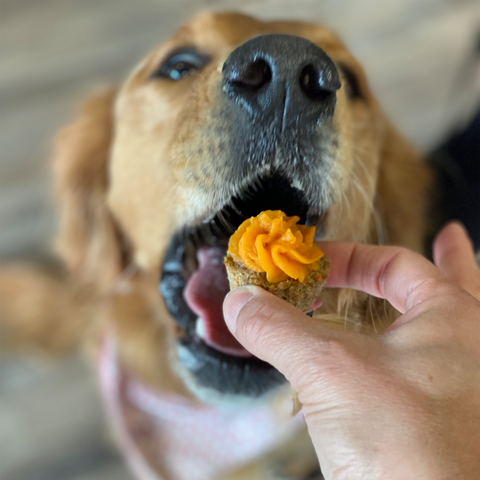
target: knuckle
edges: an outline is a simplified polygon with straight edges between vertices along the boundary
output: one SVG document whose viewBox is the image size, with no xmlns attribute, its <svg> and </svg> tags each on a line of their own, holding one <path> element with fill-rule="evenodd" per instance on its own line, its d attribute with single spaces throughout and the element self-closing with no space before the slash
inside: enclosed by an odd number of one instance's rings
<svg viewBox="0 0 480 480">
<path fill-rule="evenodd" d="M 331 374 L 335 376 L 340 371 L 344 369 L 346 364 L 349 363 L 352 358 L 351 346 L 347 344 L 339 338 L 329 338 L 321 341 L 317 347 L 316 358 L 322 361 L 315 362 L 315 368 L 319 370 L 322 374 L 327 375 Z"/>
<path fill-rule="evenodd" d="M 261 342 L 265 337 L 270 329 L 272 321 L 278 312 L 275 308 L 268 304 L 260 304 L 256 302 L 252 306 L 245 311 L 242 310 L 239 315 L 238 323 L 241 331 L 240 333 L 242 337 L 247 338 L 251 341 L 257 343 Z"/>
<path fill-rule="evenodd" d="M 376 287 L 377 291 L 384 295 L 387 290 L 387 286 L 390 282 L 392 278 L 396 276 L 396 273 L 406 261 L 410 257 L 411 252 L 406 249 L 402 247 L 392 247 L 392 253 L 391 258 L 384 264 L 378 273 L 375 278 L 377 283 Z"/>
<path fill-rule="evenodd" d="M 396 247 L 396 251 L 395 255 L 392 260 L 391 265 L 392 269 L 398 268 L 406 264 L 413 256 L 417 255 L 419 255 L 404 247 Z"/>
<path fill-rule="evenodd" d="M 331 387 L 333 385 L 340 387 L 347 384 L 351 381 L 352 375 L 357 377 L 364 370 L 361 367 L 364 362 L 362 354 L 355 349 L 354 345 L 344 341 L 339 338 L 329 338 L 318 345 L 317 351 L 313 350 L 312 353 L 317 360 L 302 367 L 303 374 L 302 378 L 306 381 L 313 378 L 318 383 L 319 381 L 322 385 Z M 302 384 L 302 388 L 306 388 L 306 385 Z"/>
<path fill-rule="evenodd" d="M 339 338 L 330 338 L 324 342 L 324 349 L 325 353 L 331 360 L 335 364 L 343 364 L 351 355 L 351 347 Z"/>
<path fill-rule="evenodd" d="M 461 287 L 472 295 L 476 299 L 480 302 L 480 271 L 478 274 L 471 277 L 472 278 L 466 279 L 462 278 L 458 283 Z"/>
</svg>

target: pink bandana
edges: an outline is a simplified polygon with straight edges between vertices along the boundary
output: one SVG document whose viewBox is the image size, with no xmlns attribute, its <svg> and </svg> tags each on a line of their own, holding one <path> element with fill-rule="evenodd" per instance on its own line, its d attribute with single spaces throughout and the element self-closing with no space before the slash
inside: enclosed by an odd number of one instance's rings
<svg viewBox="0 0 480 480">
<path fill-rule="evenodd" d="M 194 403 L 183 397 L 151 390 L 125 374 L 116 361 L 115 348 L 112 341 L 106 341 L 99 357 L 99 379 L 107 413 L 122 452 L 133 472 L 139 480 L 209 480 L 237 468 L 269 451 L 305 426 L 303 416 L 300 414 L 282 424 L 268 406 L 260 406 L 235 412 L 226 411 L 216 407 Z"/>
</svg>

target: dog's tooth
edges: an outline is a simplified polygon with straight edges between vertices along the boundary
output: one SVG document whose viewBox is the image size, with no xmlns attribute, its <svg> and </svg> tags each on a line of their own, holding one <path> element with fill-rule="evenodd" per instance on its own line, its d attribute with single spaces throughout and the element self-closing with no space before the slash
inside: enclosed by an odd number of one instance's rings
<svg viewBox="0 0 480 480">
<path fill-rule="evenodd" d="M 198 317 L 196 321 L 195 330 L 196 335 L 200 338 L 203 339 L 205 338 L 205 334 L 204 323 L 202 319 L 203 318 Z"/>
<path fill-rule="evenodd" d="M 183 268 L 182 263 L 176 260 L 176 259 L 174 260 L 170 260 L 165 262 L 163 266 L 163 272 L 166 273 L 178 273 L 182 272 Z"/>
<path fill-rule="evenodd" d="M 302 186 L 299 181 L 298 179 L 294 179 L 291 183 L 290 186 L 299 190 L 302 190 Z"/>
</svg>

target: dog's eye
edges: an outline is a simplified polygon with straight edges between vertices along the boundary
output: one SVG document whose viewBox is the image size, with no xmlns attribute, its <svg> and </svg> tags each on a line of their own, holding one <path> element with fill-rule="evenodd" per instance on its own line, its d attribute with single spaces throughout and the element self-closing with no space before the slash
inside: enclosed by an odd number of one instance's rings
<svg viewBox="0 0 480 480">
<path fill-rule="evenodd" d="M 209 59 L 206 55 L 201 54 L 193 50 L 185 50 L 180 52 L 177 52 L 168 58 L 157 70 L 152 73 L 151 78 L 169 78 L 176 81 L 189 76 L 200 70 L 208 63 Z"/>
<path fill-rule="evenodd" d="M 347 98 L 352 99 L 360 99 L 364 98 L 364 97 L 360 88 L 358 80 L 356 76 L 353 71 L 349 67 L 344 64 L 340 64 L 339 68 L 341 75 L 343 81 L 342 82 L 344 86 Z"/>
</svg>

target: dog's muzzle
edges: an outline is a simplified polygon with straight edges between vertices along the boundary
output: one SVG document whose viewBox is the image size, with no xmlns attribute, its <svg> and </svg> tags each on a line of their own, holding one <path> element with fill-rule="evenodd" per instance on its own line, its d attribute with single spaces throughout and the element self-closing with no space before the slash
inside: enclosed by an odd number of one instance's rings
<svg viewBox="0 0 480 480">
<path fill-rule="evenodd" d="M 183 174 L 195 179 L 192 189 L 200 206 L 195 217 L 176 233 L 165 256 L 160 287 L 167 306 L 181 330 L 178 341 L 178 357 L 186 376 L 186 382 L 197 395 L 200 388 L 231 396 L 261 397 L 278 388 L 283 388 L 286 379 L 270 365 L 252 356 L 230 333 L 224 322 L 222 304 L 229 287 L 223 261 L 229 238 L 242 222 L 264 210 L 281 210 L 290 216 L 297 215 L 302 223 L 317 226 L 317 235 L 322 235 L 322 225 L 330 200 L 330 175 L 337 147 L 334 117 L 337 91 L 340 87 L 339 76 L 334 63 L 323 50 L 306 39 L 285 35 L 266 35 L 252 39 L 234 50 L 224 64 L 221 82 L 220 101 L 207 108 L 213 124 L 200 126 L 204 138 L 213 139 L 208 158 L 190 164 L 182 170 Z M 193 149 L 188 154 L 202 158 L 202 153 Z"/>
</svg>

